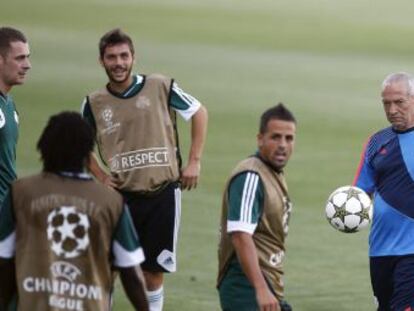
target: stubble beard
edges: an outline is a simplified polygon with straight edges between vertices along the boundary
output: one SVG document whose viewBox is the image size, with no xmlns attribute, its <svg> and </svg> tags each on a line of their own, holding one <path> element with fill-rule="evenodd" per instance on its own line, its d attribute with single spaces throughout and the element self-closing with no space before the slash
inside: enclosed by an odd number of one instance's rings
<svg viewBox="0 0 414 311">
<path fill-rule="evenodd" d="M 110 69 L 105 67 L 105 70 L 107 75 L 110 82 L 110 83 L 117 84 L 122 84 L 128 80 L 131 75 L 132 70 L 132 66 L 126 70 L 127 72 L 124 79 L 120 80 L 114 78 L 112 73 Z"/>
</svg>

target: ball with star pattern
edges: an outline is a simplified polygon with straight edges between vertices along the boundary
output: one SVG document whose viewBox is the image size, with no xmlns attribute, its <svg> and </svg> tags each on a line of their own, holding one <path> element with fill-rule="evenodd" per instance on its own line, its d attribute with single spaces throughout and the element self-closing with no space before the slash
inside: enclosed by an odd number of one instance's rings
<svg viewBox="0 0 414 311">
<path fill-rule="evenodd" d="M 332 227 L 342 232 L 349 233 L 357 232 L 365 228 L 370 224 L 372 217 L 372 203 L 370 197 L 360 188 L 353 186 L 344 186 L 337 189 L 330 194 L 325 207 L 325 214 L 328 221 Z"/>
</svg>

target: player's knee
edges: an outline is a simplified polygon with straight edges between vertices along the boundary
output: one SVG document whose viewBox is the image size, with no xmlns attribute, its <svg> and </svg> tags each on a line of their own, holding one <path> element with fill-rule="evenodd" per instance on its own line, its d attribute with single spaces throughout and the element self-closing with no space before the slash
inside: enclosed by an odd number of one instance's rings
<svg viewBox="0 0 414 311">
<path fill-rule="evenodd" d="M 157 272 L 143 271 L 146 284 L 148 290 L 151 291 L 157 290 L 162 287 L 163 283 L 163 273 L 161 272 Z"/>
</svg>

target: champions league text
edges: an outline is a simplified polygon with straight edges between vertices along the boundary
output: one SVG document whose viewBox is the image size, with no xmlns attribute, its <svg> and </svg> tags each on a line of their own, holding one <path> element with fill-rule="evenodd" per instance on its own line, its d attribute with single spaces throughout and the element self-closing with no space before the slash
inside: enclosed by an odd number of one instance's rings
<svg viewBox="0 0 414 311">
<path fill-rule="evenodd" d="M 62 261 L 57 261 L 50 266 L 50 270 L 54 278 L 34 277 L 30 276 L 25 278 L 22 283 L 24 291 L 35 294 L 40 293 L 46 293 L 48 296 L 48 302 L 49 306 L 58 309 L 81 311 L 85 310 L 84 301 L 85 299 L 92 300 L 103 300 L 102 288 L 98 286 L 75 282 L 76 279 L 82 274 L 78 267 L 68 262 Z"/>
<path fill-rule="evenodd" d="M 84 310 L 83 301 L 82 299 L 102 300 L 102 291 L 100 287 L 91 285 L 82 284 L 67 282 L 69 281 L 52 280 L 44 278 L 28 277 L 23 282 L 23 288 L 26 292 L 33 293 L 49 293 L 49 306 L 60 309 L 82 311 Z"/>
</svg>

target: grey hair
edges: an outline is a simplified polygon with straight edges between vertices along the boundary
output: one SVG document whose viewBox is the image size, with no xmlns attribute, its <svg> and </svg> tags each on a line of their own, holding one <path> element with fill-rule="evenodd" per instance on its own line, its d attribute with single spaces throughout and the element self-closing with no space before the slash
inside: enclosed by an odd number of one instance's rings
<svg viewBox="0 0 414 311">
<path fill-rule="evenodd" d="M 411 74 L 404 72 L 399 72 L 397 73 L 393 73 L 388 75 L 384 80 L 382 84 L 382 91 L 384 91 L 386 87 L 390 86 L 392 84 L 400 82 L 404 82 L 407 84 L 408 94 L 410 96 L 414 95 L 414 78 Z"/>
</svg>

